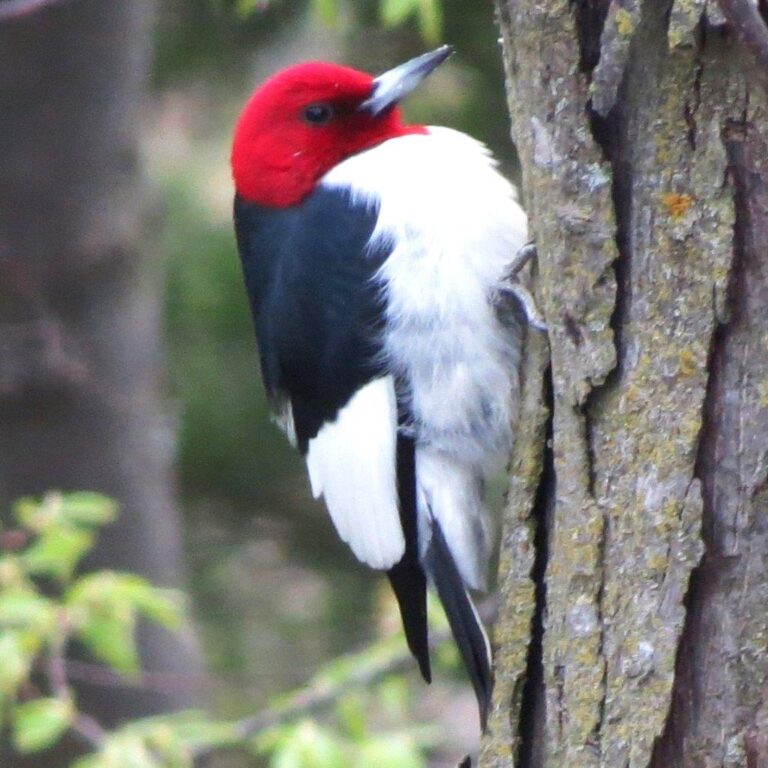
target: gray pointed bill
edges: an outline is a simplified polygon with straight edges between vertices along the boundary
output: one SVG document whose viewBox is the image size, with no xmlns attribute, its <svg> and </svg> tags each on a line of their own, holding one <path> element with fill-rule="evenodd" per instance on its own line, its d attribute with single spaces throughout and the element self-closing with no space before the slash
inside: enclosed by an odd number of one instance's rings
<svg viewBox="0 0 768 768">
<path fill-rule="evenodd" d="M 449 45 L 444 45 L 437 49 L 414 58 L 387 71 L 375 78 L 371 96 L 360 105 L 360 109 L 368 112 L 376 116 L 393 106 L 417 87 L 429 74 L 453 54 L 454 48 Z"/>
</svg>

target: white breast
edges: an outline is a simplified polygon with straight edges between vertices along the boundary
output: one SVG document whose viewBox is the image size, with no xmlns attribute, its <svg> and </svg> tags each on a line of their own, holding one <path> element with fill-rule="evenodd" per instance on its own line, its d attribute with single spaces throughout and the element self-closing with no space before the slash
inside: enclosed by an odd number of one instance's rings
<svg viewBox="0 0 768 768">
<path fill-rule="evenodd" d="M 518 335 L 499 324 L 493 304 L 504 269 L 527 239 L 527 220 L 510 183 L 497 172 L 495 162 L 483 145 L 458 131 L 431 126 L 428 134 L 396 138 L 344 161 L 323 178 L 323 184 L 350 188 L 354 199 L 379 207 L 379 217 L 371 242 L 386 240 L 394 246 L 380 273 L 387 299 L 386 351 L 393 373 L 405 377 L 411 388 L 413 423 L 423 473 L 419 473 L 420 499 L 422 528 L 426 531 L 431 513 L 439 519 L 467 583 L 477 585 L 482 581 L 482 542 L 484 530 L 482 503 L 477 490 L 479 478 L 490 465 L 506 458 L 511 447 L 513 411 L 517 398 Z"/>
<path fill-rule="evenodd" d="M 323 183 L 351 188 L 354 196 L 379 206 L 379 218 L 372 240 L 391 239 L 395 248 L 381 270 L 387 296 L 388 315 L 387 352 L 395 372 L 405 373 L 411 385 L 415 425 L 420 445 L 429 445 L 464 462 L 484 464 L 491 455 L 504 455 L 509 451 L 512 400 L 509 379 L 517 364 L 517 341 L 499 323 L 492 305 L 503 270 L 527 238 L 527 222 L 510 183 L 497 172 L 493 159 L 483 145 L 464 134 L 447 128 L 429 128 L 429 134 L 396 138 L 344 161 L 324 178 Z"/>
</svg>

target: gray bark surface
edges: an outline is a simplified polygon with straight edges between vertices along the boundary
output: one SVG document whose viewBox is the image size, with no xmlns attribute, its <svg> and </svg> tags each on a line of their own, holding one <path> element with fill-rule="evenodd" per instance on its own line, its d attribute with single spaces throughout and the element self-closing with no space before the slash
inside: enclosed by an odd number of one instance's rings
<svg viewBox="0 0 768 768">
<path fill-rule="evenodd" d="M 632 767 L 768 766 L 765 689 L 768 672 L 768 572 L 766 568 L 768 445 L 768 353 L 765 310 L 768 288 L 768 127 L 765 92 L 750 55 L 705 2 L 638 0 L 604 3 L 498 0 L 513 131 L 523 170 L 523 195 L 539 250 L 537 291 L 549 328 L 551 367 L 527 413 L 539 414 L 551 386 L 551 455 L 534 447 L 541 421 L 522 421 L 513 464 L 500 573 L 502 604 L 496 632 L 497 682 L 489 731 L 483 745 L 482 766 Z M 538 525 L 536 592 L 525 581 L 534 556 L 515 551 L 520 539 L 532 543 Z M 540 360 L 528 365 L 527 381 L 545 369 Z"/>
<path fill-rule="evenodd" d="M 180 535 L 171 470 L 174 436 L 160 401 L 162 272 L 156 260 L 149 258 L 147 189 L 139 164 L 137 138 L 150 52 L 153 4 L 150 0 L 72 0 L 0 25 L 0 506 L 4 515 L 13 499 L 50 490 L 96 489 L 119 499 L 120 520 L 105 531 L 89 565 L 141 572 L 160 585 L 181 585 Z M 189 690 L 149 691 L 82 686 L 81 706 L 107 725 L 128 717 L 190 704 Z M 141 647 L 147 669 L 183 673 L 199 670 L 194 642 L 147 630 Z"/>
</svg>

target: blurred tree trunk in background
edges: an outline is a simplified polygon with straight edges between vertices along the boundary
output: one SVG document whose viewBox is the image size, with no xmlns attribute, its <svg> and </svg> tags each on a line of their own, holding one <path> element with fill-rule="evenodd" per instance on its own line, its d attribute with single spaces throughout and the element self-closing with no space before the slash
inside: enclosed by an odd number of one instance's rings
<svg viewBox="0 0 768 768">
<path fill-rule="evenodd" d="M 162 268 L 151 254 L 147 223 L 151 199 L 142 175 L 137 146 L 140 115 L 150 58 L 153 12 L 152 0 L 70 0 L 0 25 L 0 506 L 5 514 L 13 498 L 54 489 L 91 489 L 110 494 L 120 500 L 121 518 L 105 534 L 89 565 L 136 571 L 163 585 L 179 585 L 182 580 L 180 536 L 171 469 L 174 433 L 160 401 Z M 81 706 L 108 725 L 122 718 L 189 705 L 192 695 L 181 687 L 156 692 L 81 686 Z M 194 641 L 153 631 L 143 634 L 144 667 L 155 671 L 186 673 L 199 671 Z M 47 756 L 42 765 L 64 764 Z"/>
<path fill-rule="evenodd" d="M 512 766 L 657 768 L 720 766 L 751 768 L 768 765 L 768 567 L 768 119 L 765 89 L 750 53 L 705 0 L 580 0 L 498 0 L 514 138 L 521 157 L 524 197 L 539 250 L 536 289 L 550 328 L 551 365 L 543 337 L 529 333 L 522 418 L 503 542 L 494 708 L 480 763 L 487 768 Z M 552 448 L 541 448 L 548 431 Z"/>
</svg>

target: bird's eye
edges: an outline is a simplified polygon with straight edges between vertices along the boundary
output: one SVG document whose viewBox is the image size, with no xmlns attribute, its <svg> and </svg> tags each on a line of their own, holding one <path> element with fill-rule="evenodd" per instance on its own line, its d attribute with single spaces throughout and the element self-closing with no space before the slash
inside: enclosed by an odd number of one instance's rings
<svg viewBox="0 0 768 768">
<path fill-rule="evenodd" d="M 303 114 L 305 121 L 313 125 L 322 125 L 328 123 L 332 118 L 334 114 L 332 107 L 324 103 L 316 103 L 308 106 L 304 109 Z"/>
</svg>

